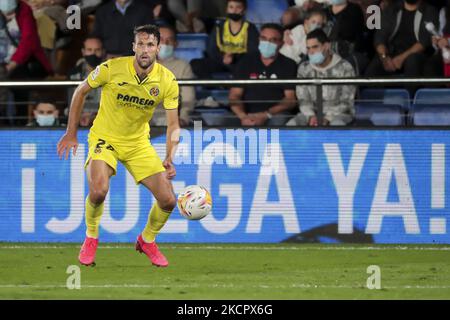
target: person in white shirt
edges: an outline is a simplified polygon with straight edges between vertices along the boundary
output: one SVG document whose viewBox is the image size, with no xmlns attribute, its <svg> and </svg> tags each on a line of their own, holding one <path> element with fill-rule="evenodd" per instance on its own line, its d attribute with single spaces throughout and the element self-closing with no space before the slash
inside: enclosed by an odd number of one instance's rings
<svg viewBox="0 0 450 320">
<path fill-rule="evenodd" d="M 308 13 L 303 25 L 299 25 L 291 30 L 286 30 L 284 36 L 284 44 L 281 48 L 280 53 L 287 57 L 292 59 L 298 64 L 305 60 L 307 57 L 306 38 L 308 33 L 316 29 L 323 28 L 327 21 L 325 12 L 321 10 L 313 10 Z"/>
</svg>

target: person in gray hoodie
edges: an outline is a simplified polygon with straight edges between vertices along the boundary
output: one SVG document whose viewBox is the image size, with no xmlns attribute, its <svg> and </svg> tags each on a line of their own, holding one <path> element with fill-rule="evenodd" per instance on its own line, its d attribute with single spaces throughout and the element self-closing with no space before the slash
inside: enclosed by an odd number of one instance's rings
<svg viewBox="0 0 450 320">
<path fill-rule="evenodd" d="M 347 61 L 343 59 L 337 54 L 331 51 L 331 47 L 330 40 L 322 29 L 317 29 L 307 34 L 306 44 L 309 60 L 301 64 L 298 69 L 297 78 L 350 78 L 355 77 L 355 72 L 351 64 Z M 356 88 L 354 85 L 325 85 L 323 88 L 323 109 L 324 115 L 322 125 L 343 126 L 352 122 L 354 117 L 354 99 Z M 318 126 L 317 116 L 316 91 L 315 86 L 309 85 L 300 85 L 296 87 L 296 93 L 299 104 L 300 112 L 287 122 L 287 126 Z"/>
</svg>

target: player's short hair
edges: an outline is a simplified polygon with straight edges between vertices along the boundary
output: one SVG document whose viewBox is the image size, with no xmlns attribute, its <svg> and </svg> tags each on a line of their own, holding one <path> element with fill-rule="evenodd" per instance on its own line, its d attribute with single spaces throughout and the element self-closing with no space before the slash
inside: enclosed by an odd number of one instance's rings
<svg viewBox="0 0 450 320">
<path fill-rule="evenodd" d="M 312 39 L 316 39 L 322 44 L 327 43 L 325 42 L 330 42 L 330 39 L 322 29 L 315 29 L 307 34 L 306 40 Z"/>
<path fill-rule="evenodd" d="M 284 33 L 284 29 L 280 24 L 274 23 L 266 23 L 261 26 L 260 32 L 264 30 L 265 29 L 272 29 L 278 31 L 279 35 L 280 34 L 282 38 Z"/>
<path fill-rule="evenodd" d="M 243 8 L 247 9 L 247 1 L 245 0 L 227 0 L 227 5 L 229 1 L 230 2 L 236 2 L 240 3 L 245 7 Z"/>
<path fill-rule="evenodd" d="M 309 10 L 306 14 L 305 19 L 310 19 L 312 16 L 319 15 L 324 19 L 325 22 L 327 20 L 327 16 L 325 11 L 321 9 L 311 9 L 313 10 Z"/>
<path fill-rule="evenodd" d="M 161 43 L 160 42 L 160 36 L 159 27 L 155 25 L 149 24 L 145 25 L 135 27 L 134 32 L 134 36 L 135 38 L 138 33 L 146 33 L 150 35 L 154 35 L 155 36 L 157 40 L 157 44 Z"/>
</svg>

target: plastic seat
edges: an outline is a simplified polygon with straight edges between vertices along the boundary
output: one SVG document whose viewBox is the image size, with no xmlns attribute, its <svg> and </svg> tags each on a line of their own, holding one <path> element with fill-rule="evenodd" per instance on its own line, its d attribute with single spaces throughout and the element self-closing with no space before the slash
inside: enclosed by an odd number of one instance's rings
<svg viewBox="0 0 450 320">
<path fill-rule="evenodd" d="M 281 17 L 285 10 L 286 11 L 289 6 L 287 0 L 248 0 L 247 2 L 246 19 L 259 27 L 263 24 L 271 22 L 280 23 Z"/>
<path fill-rule="evenodd" d="M 364 104 L 371 104 L 371 103 L 391 105 L 400 105 L 404 111 L 408 111 L 410 107 L 410 100 L 411 100 L 409 92 L 405 89 L 395 89 L 373 88 L 369 88 L 361 91 L 360 94 L 359 103 Z"/>
<path fill-rule="evenodd" d="M 177 35 L 178 49 L 199 49 L 203 51 L 205 51 L 207 46 L 208 36 L 206 33 L 181 33 Z"/>
<path fill-rule="evenodd" d="M 421 104 L 413 105 L 411 114 L 410 115 L 412 125 L 417 126 L 450 126 L 450 103 L 448 104 Z"/>
<path fill-rule="evenodd" d="M 434 104 L 432 105 L 441 104 L 450 104 L 450 89 L 444 88 L 424 88 L 418 90 L 415 95 L 414 100 L 414 105 L 423 104 Z"/>
<path fill-rule="evenodd" d="M 356 124 L 369 124 L 377 126 L 401 126 L 405 125 L 405 117 L 402 106 L 393 104 L 370 103 L 368 104 L 355 104 L 355 120 Z"/>
<path fill-rule="evenodd" d="M 204 57 L 203 50 L 194 48 L 177 48 L 175 51 L 175 56 L 178 58 L 183 59 L 189 62 L 193 59 L 203 58 Z"/>
</svg>

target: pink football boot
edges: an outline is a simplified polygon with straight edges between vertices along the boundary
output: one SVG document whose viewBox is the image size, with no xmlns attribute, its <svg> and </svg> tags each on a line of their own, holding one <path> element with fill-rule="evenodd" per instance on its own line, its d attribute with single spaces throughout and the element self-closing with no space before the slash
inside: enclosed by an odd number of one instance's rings
<svg viewBox="0 0 450 320">
<path fill-rule="evenodd" d="M 147 243 L 143 241 L 142 235 L 139 235 L 137 239 L 136 246 L 136 250 L 142 253 L 146 254 L 152 263 L 154 265 L 158 267 L 166 267 L 168 266 L 168 262 L 164 255 L 160 252 L 155 242 Z"/>
<path fill-rule="evenodd" d="M 92 265 L 95 266 L 95 256 L 98 244 L 98 239 L 91 238 L 86 236 L 85 240 L 81 248 L 79 255 L 79 262 L 84 265 L 88 266 Z"/>
</svg>

